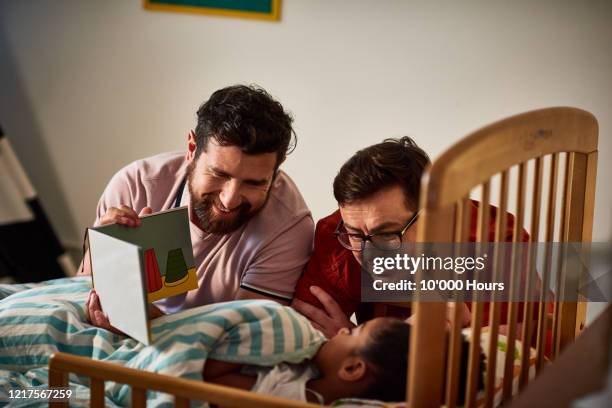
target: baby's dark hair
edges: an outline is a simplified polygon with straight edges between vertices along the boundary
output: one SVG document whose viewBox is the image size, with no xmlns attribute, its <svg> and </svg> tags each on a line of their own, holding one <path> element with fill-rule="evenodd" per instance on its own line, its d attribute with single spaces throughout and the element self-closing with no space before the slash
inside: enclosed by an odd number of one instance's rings
<svg viewBox="0 0 612 408">
<path fill-rule="evenodd" d="M 369 341 L 365 347 L 361 349 L 359 353 L 365 360 L 372 373 L 370 386 L 358 397 L 391 402 L 405 401 L 407 393 L 407 374 L 411 326 L 402 320 L 394 318 L 385 318 L 384 322 L 371 332 Z M 469 353 L 469 343 L 466 338 L 462 336 L 461 356 L 457 400 L 457 405 L 463 405 L 465 400 L 465 392 L 467 380 L 467 372 Z M 485 357 L 481 350 L 479 363 L 478 390 L 482 390 L 484 386 Z"/>
<path fill-rule="evenodd" d="M 410 325 L 403 321 L 395 318 L 385 318 L 383 323 L 370 333 L 370 338 L 366 346 L 358 352 L 366 361 L 368 368 L 372 373 L 370 386 L 359 396 L 360 398 L 373 399 L 385 401 L 403 401 L 406 397 L 407 375 L 410 329 Z"/>
</svg>

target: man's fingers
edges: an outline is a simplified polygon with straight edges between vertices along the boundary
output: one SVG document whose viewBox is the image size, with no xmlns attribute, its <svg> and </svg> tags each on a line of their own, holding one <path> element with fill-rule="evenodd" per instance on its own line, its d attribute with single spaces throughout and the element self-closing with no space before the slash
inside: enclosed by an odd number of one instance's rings
<svg viewBox="0 0 612 408">
<path fill-rule="evenodd" d="M 120 207 L 120 211 L 121 209 L 126 217 L 127 216 L 133 219 L 137 219 L 138 218 L 138 214 L 131 208 L 125 205 L 121 205 Z"/>
<path fill-rule="evenodd" d="M 133 226 L 137 226 L 137 222 L 131 218 L 130 217 L 122 216 L 118 218 L 117 219 L 117 223 L 123 225 L 132 227 Z"/>
<path fill-rule="evenodd" d="M 94 289 L 92 292 L 92 298 L 90 302 L 89 314 L 92 321 L 92 324 L 99 327 L 108 328 L 110 325 L 103 311 L 97 294 Z"/>
<path fill-rule="evenodd" d="M 142 216 L 152 214 L 153 212 L 152 208 L 148 207 L 144 207 L 140 212 L 139 216 L 141 217 Z"/>
<path fill-rule="evenodd" d="M 122 206 L 119 208 L 113 207 L 109 208 L 102 218 L 100 223 L 104 225 L 114 223 L 127 226 L 132 227 L 140 225 L 140 221 L 138 216 L 134 210 L 126 206 Z"/>
<path fill-rule="evenodd" d="M 320 325 L 314 322 L 311 322 L 312 326 L 317 330 L 325 334 L 325 329 Z M 326 337 L 328 337 L 327 335 Z"/>
<path fill-rule="evenodd" d="M 120 208 L 123 212 L 123 217 L 127 218 L 131 220 L 130 226 L 139 226 L 141 222 L 139 218 L 139 216 L 136 212 L 136 211 L 129 207 L 124 205 L 123 204 Z"/>
<path fill-rule="evenodd" d="M 91 302 L 88 309 L 88 313 L 89 323 L 95 326 L 99 325 L 98 321 L 98 317 L 97 315 L 100 311 L 100 309 L 97 309 L 93 303 L 94 302 Z"/>
<path fill-rule="evenodd" d="M 96 310 L 100 310 L 101 312 L 102 308 L 97 293 L 94 291 L 92 294 L 92 302 L 91 302 Z"/>
<path fill-rule="evenodd" d="M 293 299 L 292 306 L 299 312 L 315 323 L 324 324 L 329 318 L 325 312 L 314 306 L 308 303 L 302 301 L 298 299 Z"/>
<path fill-rule="evenodd" d="M 114 223 L 126 225 L 126 220 L 121 219 L 124 217 L 124 212 L 118 208 L 110 207 L 107 211 L 103 216 L 101 220 L 101 224 L 105 225 Z"/>
<path fill-rule="evenodd" d="M 98 295 L 93 288 L 90 293 L 86 302 L 86 312 L 88 319 L 89 323 L 94 326 L 105 329 L 117 334 L 125 334 L 120 331 L 111 325 L 107 314 L 102 310 Z"/>
<path fill-rule="evenodd" d="M 332 319 L 340 317 L 340 316 L 345 317 L 344 313 L 336 301 L 326 292 L 317 286 L 311 286 L 310 289 L 311 293 L 319 300 L 324 307 L 327 313 Z"/>
<path fill-rule="evenodd" d="M 100 303 L 99 298 L 96 292 L 92 289 L 90 296 L 88 309 L 89 318 L 92 325 L 112 331 L 116 333 L 121 333 L 111 326 L 110 322 L 107 315 L 102 309 Z"/>
<path fill-rule="evenodd" d="M 100 327 L 109 330 L 111 329 L 110 323 L 108 319 L 101 310 L 99 310 L 95 312 L 96 327 Z"/>
<path fill-rule="evenodd" d="M 90 311 L 92 295 L 93 288 L 89 293 L 86 301 L 85 308 L 85 312 L 87 321 L 90 323 L 92 322 Z"/>
<path fill-rule="evenodd" d="M 341 311 L 339 315 L 334 317 L 330 316 L 324 311 L 315 306 L 297 299 L 294 299 L 291 306 L 310 320 L 313 327 L 322 332 L 327 338 L 331 338 L 337 333 L 340 328 L 354 326 Z"/>
</svg>

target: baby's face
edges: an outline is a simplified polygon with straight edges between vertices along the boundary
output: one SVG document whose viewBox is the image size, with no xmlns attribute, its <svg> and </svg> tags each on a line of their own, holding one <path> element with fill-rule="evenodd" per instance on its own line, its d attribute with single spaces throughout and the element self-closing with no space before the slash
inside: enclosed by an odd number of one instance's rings
<svg viewBox="0 0 612 408">
<path fill-rule="evenodd" d="M 371 334 L 382 324 L 384 324 L 385 318 L 376 318 L 351 329 L 344 328 L 338 331 L 338 333 L 323 345 L 317 354 L 316 359 L 317 366 L 323 373 L 337 369 L 345 358 L 356 354 L 368 344 Z"/>
</svg>

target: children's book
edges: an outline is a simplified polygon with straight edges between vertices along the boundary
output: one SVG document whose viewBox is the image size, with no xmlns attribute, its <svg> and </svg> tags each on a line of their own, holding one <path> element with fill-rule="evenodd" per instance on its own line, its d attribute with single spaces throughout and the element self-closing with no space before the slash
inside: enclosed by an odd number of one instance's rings
<svg viewBox="0 0 612 408">
<path fill-rule="evenodd" d="M 198 287 L 190 233 L 187 207 L 181 207 L 142 217 L 140 226 L 134 227 L 112 224 L 89 229 L 88 233 L 89 251 L 91 262 L 93 285 L 99 297 L 103 311 L 107 314 L 111 325 L 137 340 L 148 345 L 152 342 L 149 324 L 148 304 L 157 300 L 184 293 Z"/>
</svg>

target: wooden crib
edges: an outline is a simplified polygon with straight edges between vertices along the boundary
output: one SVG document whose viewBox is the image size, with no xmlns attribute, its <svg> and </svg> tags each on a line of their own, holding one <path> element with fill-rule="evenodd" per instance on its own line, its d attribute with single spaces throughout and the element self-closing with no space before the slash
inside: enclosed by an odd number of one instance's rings
<svg viewBox="0 0 612 408">
<path fill-rule="evenodd" d="M 477 187 L 480 191 L 480 209 L 487 208 L 494 193 L 498 198 L 497 241 L 504 241 L 499 231 L 506 222 L 511 184 L 516 184 L 515 237 L 519 237 L 519 229 L 524 223 L 527 208 L 531 208 L 529 231 L 531 242 L 590 242 L 593 219 L 598 129 L 597 121 L 590 113 L 572 108 L 548 108 L 519 115 L 497 122 L 471 134 L 442 154 L 427 171 L 422 183 L 421 216 L 417 233 L 419 242 L 465 242 L 469 215 L 467 208 L 471 192 Z M 132 407 L 146 406 L 146 390 L 154 390 L 174 394 L 176 406 L 189 407 L 189 400 L 202 400 L 224 407 L 307 407 L 315 405 L 274 397 L 265 396 L 225 387 L 135 370 L 108 363 L 57 353 L 50 358 L 50 385 L 54 387 L 66 386 L 68 372 L 91 377 L 91 405 L 96 408 L 104 405 L 104 380 L 132 385 Z M 445 303 L 416 301 L 411 304 L 416 313 L 411 339 L 407 402 L 409 407 L 454 407 L 458 390 L 460 324 L 451 323 L 450 351 L 447 356 L 445 335 L 446 307 Z M 519 382 L 521 391 L 528 386 L 530 346 L 535 344 L 537 373 L 543 366 L 547 332 L 552 338 L 552 359 L 576 337 L 584 327 L 585 304 L 578 302 L 554 302 L 551 310 L 541 301 L 536 321 L 526 317 L 534 314 L 534 302 L 511 302 L 508 308 L 507 329 L 508 345 L 517 337 L 523 346 Z M 465 406 L 476 406 L 477 388 L 478 341 L 471 340 L 470 346 Z M 490 352 L 485 377 L 484 405 L 490 408 L 494 404 L 496 353 Z M 495 348 L 501 320 L 501 305 L 495 301 L 489 310 L 490 350 Z M 474 303 L 472 309 L 472 339 L 479 340 L 482 329 L 483 303 Z M 503 383 L 503 402 L 512 400 L 513 365 L 506 361 Z M 478 242 L 487 241 L 488 211 L 480 210 L 478 214 Z M 557 289 L 572 290 L 572 282 L 560 279 L 555 284 Z M 544 269 L 542 278 L 545 284 L 549 284 L 550 270 Z M 498 192 L 492 192 L 492 177 L 499 179 Z M 533 188 L 527 189 L 527 177 L 530 170 L 533 177 Z M 67 406 L 67 403 L 51 403 L 52 406 Z M 519 334 L 517 320 L 523 321 Z M 546 171 L 548 186 L 542 181 Z M 459 321 L 459 307 L 454 320 Z M 517 314 L 522 309 L 522 320 Z"/>
<path fill-rule="evenodd" d="M 487 242 L 489 235 L 489 204 L 494 193 L 498 199 L 495 242 L 504 242 L 507 211 L 514 211 L 515 217 L 513 240 L 519 243 L 527 209 L 530 209 L 531 220 L 528 230 L 531 242 L 590 242 L 593 222 L 597 152 L 598 127 L 596 119 L 587 112 L 572 108 L 549 108 L 518 115 L 493 124 L 471 134 L 449 149 L 434 162 L 422 181 L 421 198 L 422 217 L 417 234 L 417 242 L 467 242 L 470 194 L 477 190 L 480 202 L 478 216 L 477 242 Z M 408 386 L 408 402 L 410 407 L 454 407 L 458 388 L 460 350 L 459 346 L 460 324 L 452 324 L 449 354 L 445 353 L 445 303 L 414 302 L 415 328 L 412 332 Z M 507 327 L 507 345 L 513 344 L 517 337 L 522 344 L 519 383 L 522 390 L 528 385 L 530 348 L 535 342 L 537 372 L 542 370 L 548 334 L 551 339 L 553 358 L 577 336 L 584 327 L 586 304 L 578 302 L 549 302 L 540 297 L 537 321 L 532 319 L 534 302 L 512 302 L 508 304 Z M 485 407 L 494 406 L 495 384 L 496 354 L 497 338 L 500 328 L 501 302 L 493 302 L 490 307 L 488 357 L 485 379 Z M 466 407 L 476 406 L 479 342 L 471 340 L 467 372 Z M 506 403 L 513 398 L 513 353 L 507 352 L 504 367 L 502 401 Z M 575 282 L 551 271 L 551 265 L 547 264 L 542 272 L 543 287 L 549 287 L 550 276 L 561 276 L 556 282 L 552 282 L 556 292 L 576 290 Z M 471 328 L 472 338 L 480 339 L 483 317 L 483 302 L 472 303 Z M 509 209 L 510 185 L 516 193 L 514 209 Z M 518 312 L 523 311 L 521 332 L 517 333 Z M 531 188 L 526 187 L 529 171 L 533 181 Z M 494 177 L 498 183 L 495 193 L 492 187 Z M 453 321 L 460 321 L 458 307 Z M 548 184 L 543 183 L 546 171 Z M 533 273 L 533 264 L 527 269 Z"/>
<path fill-rule="evenodd" d="M 51 387 L 65 387 L 68 383 L 68 373 L 75 373 L 92 378 L 90 386 L 91 391 L 90 398 L 91 407 L 98 408 L 104 407 L 104 381 L 110 381 L 131 385 L 131 408 L 146 407 L 146 391 L 158 391 L 174 395 L 175 407 L 188 408 L 191 400 L 206 401 L 221 407 L 249 407 L 258 408 L 275 407 L 292 408 L 307 407 L 314 408 L 318 405 L 264 395 L 219 385 L 178 378 L 120 366 L 116 364 L 109 363 L 63 353 L 57 353 L 50 357 L 50 367 L 49 382 Z M 49 407 L 69 407 L 68 402 L 51 402 Z"/>
</svg>

